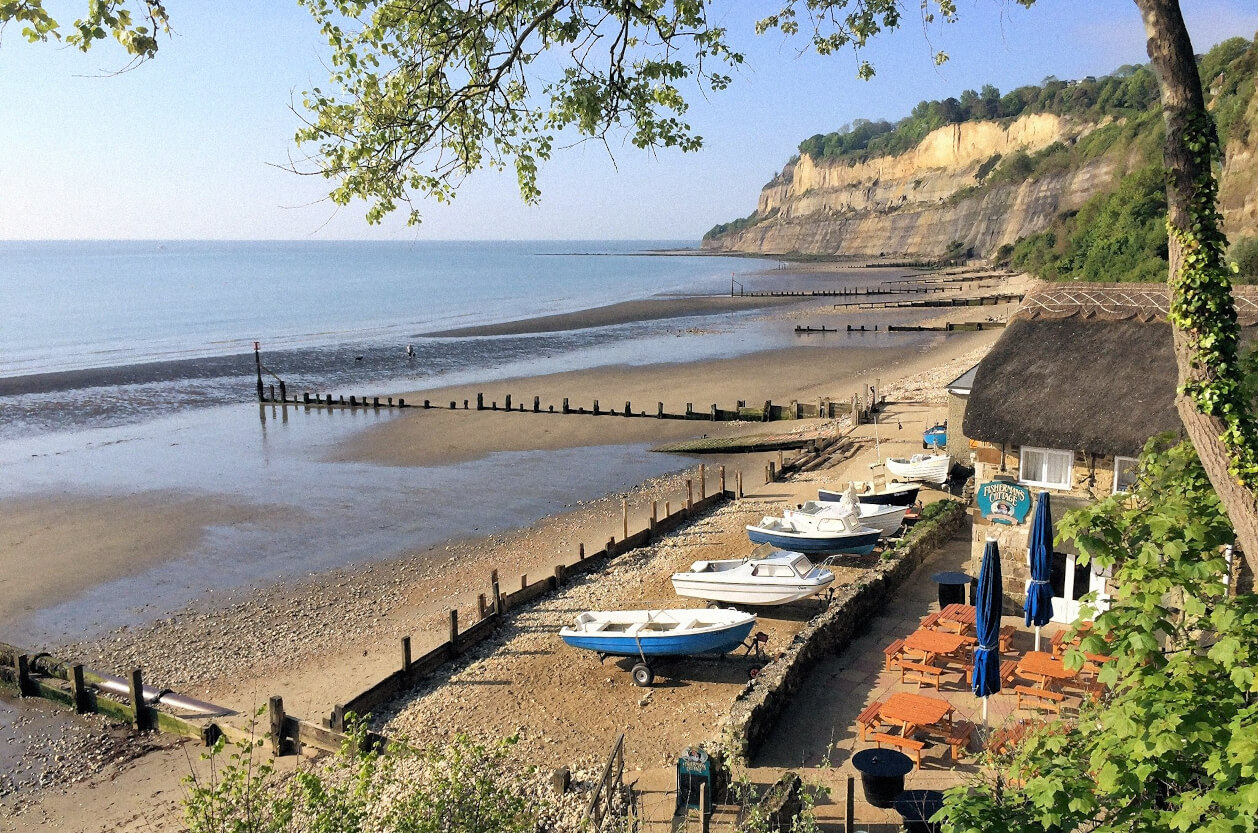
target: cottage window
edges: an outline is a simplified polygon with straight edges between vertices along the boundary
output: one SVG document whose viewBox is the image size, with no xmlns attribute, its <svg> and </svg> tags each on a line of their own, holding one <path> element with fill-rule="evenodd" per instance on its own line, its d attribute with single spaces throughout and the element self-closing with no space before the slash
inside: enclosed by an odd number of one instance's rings
<svg viewBox="0 0 1258 833">
<path fill-rule="evenodd" d="M 1025 447 L 1020 450 L 1020 481 L 1026 484 L 1068 490 L 1071 486 L 1073 452 L 1060 450 Z"/>
<path fill-rule="evenodd" d="M 1127 492 L 1136 482 L 1137 458 L 1117 456 L 1114 462 L 1114 492 Z"/>
</svg>

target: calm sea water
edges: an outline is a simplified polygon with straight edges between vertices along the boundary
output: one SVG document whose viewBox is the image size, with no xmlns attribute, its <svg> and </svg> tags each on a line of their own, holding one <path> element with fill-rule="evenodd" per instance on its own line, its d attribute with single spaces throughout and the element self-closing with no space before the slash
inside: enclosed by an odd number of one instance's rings
<svg viewBox="0 0 1258 833">
<path fill-rule="evenodd" d="M 0 640 L 37 647 L 145 621 L 224 589 L 250 587 L 429 547 L 453 538 L 517 528 L 576 504 L 694 464 L 691 460 L 628 446 L 497 454 L 457 465 L 411 468 L 328 462 L 329 452 L 343 439 L 398 413 L 261 408 L 255 403 L 253 340 L 261 340 L 266 366 L 285 377 L 291 391 L 388 394 L 436 386 L 607 365 L 703 359 L 801 343 L 788 321 L 741 313 L 512 337 L 421 339 L 416 333 L 583 309 L 666 293 L 722 294 L 732 275 L 753 289 L 784 283 L 777 276 L 753 275 L 767 264 L 747 259 L 643 256 L 642 251 L 687 245 L 676 241 L 553 243 L 345 243 L 125 242 L 0 243 L 0 306 L 5 312 L 0 344 L 0 500 L 66 496 L 97 498 L 170 491 L 268 507 L 253 523 L 207 529 L 193 550 L 139 575 L 93 587 L 77 599 L 11 618 Z M 927 346 L 928 338 L 875 336 L 811 338 L 809 346 Z M 841 281 L 867 283 L 883 275 L 843 275 Z M 23 558 L 20 546 L 0 551 L 0 557 Z M 402 352 L 408 342 L 419 352 L 413 361 Z"/>
<path fill-rule="evenodd" d="M 0 333 L 0 377 L 243 352 L 260 338 L 268 350 L 330 345 L 339 342 L 388 341 L 399 345 L 418 332 L 552 314 L 671 292 L 703 294 L 727 291 L 730 275 L 760 268 L 758 262 L 725 258 L 643 257 L 645 251 L 694 245 L 691 241 L 478 242 L 382 242 L 65 241 L 59 242 L 0 242 L 0 261 L 6 278 L 0 283 L 0 304 L 5 310 L 6 326 Z"/>
</svg>

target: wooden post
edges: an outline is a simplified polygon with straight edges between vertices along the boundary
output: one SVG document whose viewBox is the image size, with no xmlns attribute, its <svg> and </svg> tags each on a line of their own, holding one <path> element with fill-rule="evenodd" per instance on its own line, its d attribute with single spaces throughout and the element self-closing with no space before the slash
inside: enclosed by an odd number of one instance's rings
<svg viewBox="0 0 1258 833">
<path fill-rule="evenodd" d="M 412 663 L 412 649 L 410 636 L 405 636 L 401 638 L 402 656 L 402 670 L 407 672 L 410 668 Z"/>
<path fill-rule="evenodd" d="M 149 728 L 145 705 L 144 706 L 142 671 L 138 669 L 134 669 L 131 674 L 130 683 L 130 693 L 134 710 L 134 726 L 137 730 L 144 731 Z"/>
<path fill-rule="evenodd" d="M 487 611 L 487 599 L 485 593 L 480 593 L 477 600 L 478 608 L 478 619 L 482 620 L 486 617 Z"/>
<path fill-rule="evenodd" d="M 520 577 L 520 589 L 522 590 L 526 589 L 528 585 L 528 581 L 527 574 L 522 574 Z"/>
<path fill-rule="evenodd" d="M 578 561 L 583 561 L 585 558 L 585 550 L 584 543 L 582 542 L 578 544 Z"/>
<path fill-rule="evenodd" d="M 665 519 L 671 517 L 671 511 L 670 502 L 666 500 L 665 505 Z"/>
<path fill-rule="evenodd" d="M 628 503 L 627 498 L 622 498 L 622 540 L 629 538 L 628 525 Z"/>
<path fill-rule="evenodd" d="M 784 471 L 784 452 L 779 449 L 778 456 L 777 471 Z"/>
<path fill-rule="evenodd" d="M 332 711 L 329 723 L 329 728 L 336 732 L 344 733 L 345 729 L 345 707 L 341 704 L 335 704 Z"/>
<path fill-rule="evenodd" d="M 616 552 L 616 545 L 614 536 L 609 538 L 606 547 L 606 551 L 609 556 L 614 556 Z"/>
<path fill-rule="evenodd" d="M 71 687 L 76 713 L 85 714 L 91 712 L 91 703 L 84 678 L 84 667 L 80 664 L 72 666 Z"/>
<path fill-rule="evenodd" d="M 567 397 L 563 397 L 562 412 L 565 415 L 570 413 L 569 400 Z"/>
<path fill-rule="evenodd" d="M 593 402 L 593 415 L 599 415 L 600 411 L 599 402 L 596 398 Z"/>
<path fill-rule="evenodd" d="M 452 649 L 457 653 L 458 651 L 458 635 L 459 631 L 458 620 L 458 613 L 457 609 L 450 609 L 449 614 L 449 641 Z"/>
<path fill-rule="evenodd" d="M 479 411 L 484 410 L 484 397 L 483 393 L 478 392 L 476 396 L 476 410 Z"/>
<path fill-rule="evenodd" d="M 720 492 L 724 494 L 726 490 L 726 472 L 725 465 L 721 464 L 718 469 L 719 475 Z"/>
<path fill-rule="evenodd" d="M 711 406 L 710 417 L 712 421 L 718 421 L 718 406 L 714 402 Z"/>
<path fill-rule="evenodd" d="M 650 532 L 654 535 L 658 516 L 658 500 L 654 500 L 652 501 L 649 525 Z"/>
<path fill-rule="evenodd" d="M 845 818 L 845 831 L 853 831 L 855 823 L 854 818 L 854 806 L 855 792 L 854 788 L 855 776 L 848 776 L 847 781 Z"/>
<path fill-rule="evenodd" d="M 502 612 L 502 599 L 499 581 L 498 571 L 496 569 L 491 571 L 491 584 L 494 603 L 494 614 L 499 616 Z"/>
<path fill-rule="evenodd" d="M 707 787 L 708 783 L 706 779 L 699 783 L 699 803 L 700 829 L 701 833 L 709 833 L 709 825 L 710 817 L 708 813 Z"/>
<path fill-rule="evenodd" d="M 270 736 L 272 753 L 276 758 L 285 754 L 284 733 L 285 711 L 282 696 L 270 696 L 268 706 L 270 722 Z"/>
<path fill-rule="evenodd" d="M 664 404 L 661 402 L 657 402 L 657 418 L 662 419 L 664 418 Z"/>
<path fill-rule="evenodd" d="M 19 697 L 33 696 L 35 690 L 30 681 L 29 662 L 29 656 L 24 654 L 16 657 L 15 664 L 18 680 Z"/>
<path fill-rule="evenodd" d="M 540 410 L 540 396 L 534 396 L 533 401 L 533 412 L 537 414 Z"/>
<path fill-rule="evenodd" d="M 705 464 L 699 464 L 699 497 L 701 501 L 706 498 L 706 473 Z"/>
<path fill-rule="evenodd" d="M 554 566 L 553 572 L 554 584 L 557 587 L 564 579 L 566 575 L 566 566 L 563 564 L 559 564 Z"/>
<path fill-rule="evenodd" d="M 506 394 L 505 399 L 505 410 L 510 411 L 512 410 L 512 398 L 511 394 Z"/>
<path fill-rule="evenodd" d="M 689 477 L 686 481 L 686 490 L 687 494 L 685 507 L 688 514 L 691 510 L 693 505 L 693 482 Z"/>
<path fill-rule="evenodd" d="M 741 499 L 744 495 L 743 486 L 743 474 L 741 470 L 736 475 L 736 483 L 737 497 Z"/>
<path fill-rule="evenodd" d="M 762 421 L 767 422 L 771 421 L 772 417 L 772 404 L 771 400 L 766 400 L 763 407 Z"/>
</svg>

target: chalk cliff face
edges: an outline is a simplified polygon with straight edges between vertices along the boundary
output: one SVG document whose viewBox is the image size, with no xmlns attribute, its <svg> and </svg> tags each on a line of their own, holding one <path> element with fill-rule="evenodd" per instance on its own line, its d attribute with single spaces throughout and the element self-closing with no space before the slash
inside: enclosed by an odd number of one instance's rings
<svg viewBox="0 0 1258 833">
<path fill-rule="evenodd" d="M 1246 111 L 1242 128 L 1233 130 L 1243 137 L 1229 141 L 1225 148 L 1225 159 L 1220 180 L 1219 207 L 1223 214 L 1225 231 L 1232 242 L 1243 236 L 1258 236 L 1258 94 L 1251 101 Z"/>
<path fill-rule="evenodd" d="M 1049 174 L 1032 181 L 986 188 L 972 195 L 965 194 L 996 164 L 994 158 L 1021 150 L 1031 154 L 1057 142 L 1070 144 L 1099 125 L 1047 114 L 1033 114 L 1004 125 L 994 122 L 969 122 L 947 126 L 930 133 L 916 148 L 899 156 L 875 158 L 855 165 L 842 161 L 815 161 L 805 154 L 763 188 L 752 225 L 704 239 L 706 249 L 753 252 L 929 257 L 941 254 L 955 241 L 961 241 L 981 256 L 993 253 L 999 246 L 1043 229 L 1060 212 L 1077 208 L 1094 194 L 1112 187 L 1123 161 L 1103 156 L 1074 169 Z"/>
</svg>

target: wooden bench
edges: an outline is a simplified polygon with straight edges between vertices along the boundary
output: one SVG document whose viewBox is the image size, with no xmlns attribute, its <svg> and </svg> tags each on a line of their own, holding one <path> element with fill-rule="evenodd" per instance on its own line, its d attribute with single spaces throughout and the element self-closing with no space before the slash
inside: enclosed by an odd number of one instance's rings
<svg viewBox="0 0 1258 833">
<path fill-rule="evenodd" d="M 907 681 L 916 682 L 919 688 L 923 682 L 928 682 L 934 685 L 937 691 L 940 690 L 940 681 L 942 676 L 948 669 L 902 659 L 899 663 L 901 684 Z"/>
<path fill-rule="evenodd" d="M 974 724 L 967 721 L 958 721 L 953 724 L 951 732 L 947 736 L 946 741 L 950 746 L 954 762 L 959 762 L 967 748 L 975 728 Z"/>
<path fill-rule="evenodd" d="M 890 670 L 898 666 L 902 654 L 905 641 L 904 639 L 898 639 L 889 645 L 884 649 L 885 663 L 885 669 Z"/>
<path fill-rule="evenodd" d="M 1061 693 L 1039 688 L 1018 685 L 1015 689 L 1017 697 L 1017 708 L 1024 708 L 1022 699 L 1026 698 L 1032 701 L 1032 705 L 1025 708 L 1047 708 L 1060 715 L 1060 707 L 1066 696 Z"/>
<path fill-rule="evenodd" d="M 1000 628 L 998 638 L 999 651 L 1003 652 L 1007 652 L 1011 650 L 1012 641 L 1017 631 L 1016 626 L 1009 625 Z"/>
<path fill-rule="evenodd" d="M 939 622 L 942 616 L 942 611 L 935 611 L 922 619 L 920 625 L 921 629 L 933 629 Z"/>
<path fill-rule="evenodd" d="M 1017 660 L 1008 660 L 1001 663 L 999 676 L 1002 686 L 1000 693 L 1007 694 L 1012 693 L 1011 685 L 1016 675 Z"/>
<path fill-rule="evenodd" d="M 857 722 L 860 726 L 860 735 L 862 742 L 867 741 L 867 734 L 868 730 L 876 726 L 880 726 L 882 722 L 880 715 L 880 711 L 883 705 L 882 701 L 875 701 L 863 711 L 857 718 Z"/>
<path fill-rule="evenodd" d="M 926 743 L 909 738 L 878 732 L 871 737 L 879 749 L 885 743 L 899 748 L 912 756 L 918 769 L 921 769 L 921 752 Z"/>
</svg>

